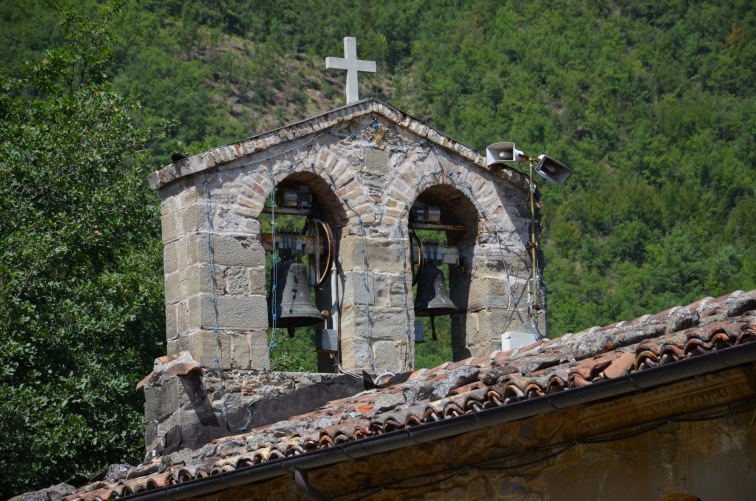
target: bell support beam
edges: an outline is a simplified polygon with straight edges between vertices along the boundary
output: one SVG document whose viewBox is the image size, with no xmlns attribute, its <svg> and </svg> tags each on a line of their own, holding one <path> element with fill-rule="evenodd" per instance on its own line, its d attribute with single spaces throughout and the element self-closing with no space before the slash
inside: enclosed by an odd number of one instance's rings
<svg viewBox="0 0 756 501">
<path fill-rule="evenodd" d="M 315 244 L 315 240 L 313 236 L 308 235 L 290 234 L 285 234 L 278 232 L 276 235 L 276 245 L 278 249 L 291 248 L 291 244 L 294 243 L 294 249 L 305 251 L 308 253 L 313 253 Z M 273 233 L 261 233 L 261 242 L 263 247 L 266 252 L 273 252 Z M 324 252 L 322 240 L 319 252 Z"/>
<path fill-rule="evenodd" d="M 438 245 L 436 248 L 436 253 L 441 264 L 457 265 L 459 258 L 459 251 L 458 247 Z M 289 243 L 293 240 L 296 249 L 301 250 L 307 253 L 313 253 L 315 242 L 314 236 L 306 235 L 287 235 Z M 261 236 L 262 245 L 266 252 L 272 252 L 273 248 L 273 238 L 272 233 L 262 233 Z M 282 233 L 276 233 L 276 244 L 279 249 L 287 248 L 289 244 L 285 243 L 286 241 Z M 418 256 L 416 250 L 413 254 L 413 262 L 418 263 Z M 319 252 L 323 252 L 322 243 Z"/>
</svg>

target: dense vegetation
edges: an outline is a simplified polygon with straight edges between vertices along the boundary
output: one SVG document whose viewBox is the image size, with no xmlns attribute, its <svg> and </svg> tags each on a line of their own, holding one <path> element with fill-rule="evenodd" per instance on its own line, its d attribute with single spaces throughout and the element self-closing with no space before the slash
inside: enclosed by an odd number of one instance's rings
<svg viewBox="0 0 756 501">
<path fill-rule="evenodd" d="M 110 462 L 138 458 L 141 406 L 132 384 L 147 371 L 163 337 L 160 254 L 154 199 L 144 192 L 144 174 L 164 163 L 173 151 L 193 153 L 343 105 L 343 75 L 324 69 L 323 57 L 342 54 L 342 36 L 357 36 L 359 57 L 378 61 L 378 74 L 361 77 L 361 96 L 381 98 L 479 150 L 498 140 L 512 140 L 528 154 L 548 153 L 569 165 L 575 174 L 563 188 L 544 184 L 544 249 L 552 336 L 636 316 L 711 295 L 756 287 L 756 65 L 756 10 L 748 0 L 546 1 L 450 1 L 391 0 L 342 3 L 318 0 L 128 1 L 110 23 L 115 42 L 89 21 L 110 16 L 96 0 L 78 2 L 85 19 L 63 15 L 41 0 L 5 0 L 0 6 L 0 44 L 4 49 L 0 127 L 0 169 L 3 211 L 0 275 L 0 460 L 4 473 L 0 496 L 64 480 L 74 482 Z M 159 130 L 169 120 L 165 139 L 147 136 L 147 129 Z"/>
<path fill-rule="evenodd" d="M 154 194 L 148 194 L 143 180 L 152 166 L 143 152 L 151 136 L 132 119 L 136 103 L 119 95 L 107 80 L 111 39 L 102 27 L 65 10 L 65 44 L 26 69 L 23 78 L 2 78 L 0 106 L 0 222 L 0 468 L 7 473 L 0 482 L 0 497 L 5 498 L 28 489 L 66 480 L 80 480 L 110 462 L 133 461 L 143 453 L 142 396 L 135 391 L 135 384 L 144 376 L 155 357 L 164 353 L 164 326 L 159 228 Z"/>
</svg>

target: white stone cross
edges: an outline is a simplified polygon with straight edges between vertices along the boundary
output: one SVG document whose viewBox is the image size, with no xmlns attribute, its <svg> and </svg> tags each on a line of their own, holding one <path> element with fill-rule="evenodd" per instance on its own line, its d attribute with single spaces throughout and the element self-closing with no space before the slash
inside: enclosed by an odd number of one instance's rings
<svg viewBox="0 0 756 501">
<path fill-rule="evenodd" d="M 376 61 L 357 60 L 356 38 L 352 37 L 344 37 L 344 58 L 330 57 L 326 57 L 326 69 L 338 69 L 347 70 L 346 93 L 346 97 L 347 105 L 359 101 L 358 80 L 358 72 L 376 72 Z"/>
</svg>

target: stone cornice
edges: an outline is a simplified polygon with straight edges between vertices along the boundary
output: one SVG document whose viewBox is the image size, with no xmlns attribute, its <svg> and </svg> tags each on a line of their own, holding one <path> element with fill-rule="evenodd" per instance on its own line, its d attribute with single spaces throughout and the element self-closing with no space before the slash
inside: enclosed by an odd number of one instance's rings
<svg viewBox="0 0 756 501">
<path fill-rule="evenodd" d="M 152 174 L 148 178 L 150 188 L 158 190 L 175 181 L 249 156 L 259 152 L 313 135 L 338 125 L 366 115 L 378 115 L 414 135 L 486 169 L 485 155 L 453 139 L 411 116 L 385 103 L 372 99 L 365 99 L 356 103 L 338 108 L 316 116 L 233 143 L 211 149 L 205 152 L 177 161 Z M 524 184 L 525 176 L 518 172 L 510 169 L 496 169 L 497 179 L 518 185 Z"/>
</svg>

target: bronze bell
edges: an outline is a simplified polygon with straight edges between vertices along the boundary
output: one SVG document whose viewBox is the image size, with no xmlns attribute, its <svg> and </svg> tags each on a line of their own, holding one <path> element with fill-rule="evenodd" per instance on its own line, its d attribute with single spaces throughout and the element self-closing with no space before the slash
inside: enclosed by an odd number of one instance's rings
<svg viewBox="0 0 756 501">
<path fill-rule="evenodd" d="M 437 339 L 434 321 L 434 316 L 445 315 L 449 315 L 458 312 L 459 310 L 449 297 L 447 293 L 444 276 L 443 272 L 432 262 L 423 267 L 417 283 L 417 291 L 415 305 L 415 314 L 419 317 L 424 317 L 429 316 L 431 319 L 432 337 L 435 342 Z"/>
<path fill-rule="evenodd" d="M 287 260 L 278 265 L 278 273 L 276 301 L 275 310 L 277 327 L 286 327 L 290 337 L 294 337 L 294 328 L 317 324 L 323 322 L 323 316 L 316 306 L 311 296 L 310 288 L 306 276 L 306 270 L 304 264 Z"/>
</svg>

